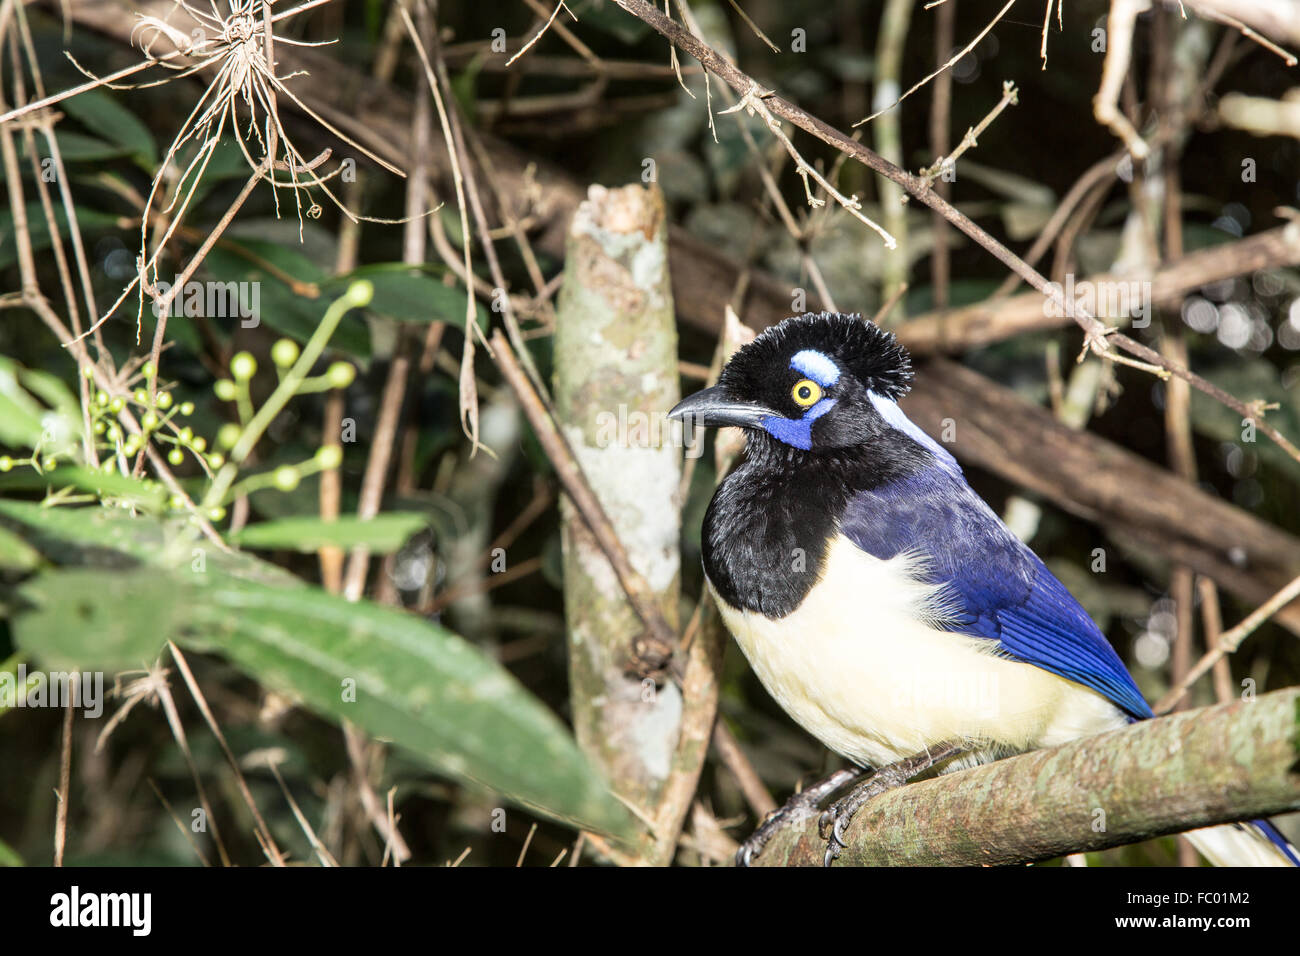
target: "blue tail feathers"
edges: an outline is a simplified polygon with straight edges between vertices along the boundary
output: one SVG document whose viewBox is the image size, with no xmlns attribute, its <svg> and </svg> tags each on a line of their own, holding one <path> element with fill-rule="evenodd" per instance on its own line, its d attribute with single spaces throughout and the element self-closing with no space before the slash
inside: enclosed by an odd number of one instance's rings
<svg viewBox="0 0 1300 956">
<path fill-rule="evenodd" d="M 1265 819 L 1250 821 L 1268 840 L 1274 844 L 1293 866 L 1300 867 L 1300 855 L 1297 850 L 1281 833 L 1271 822 Z"/>
</svg>

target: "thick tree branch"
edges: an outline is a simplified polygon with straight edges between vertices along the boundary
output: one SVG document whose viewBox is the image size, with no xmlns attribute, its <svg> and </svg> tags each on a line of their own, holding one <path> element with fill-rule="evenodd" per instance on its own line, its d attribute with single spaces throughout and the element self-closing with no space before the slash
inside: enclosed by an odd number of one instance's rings
<svg viewBox="0 0 1300 956">
<path fill-rule="evenodd" d="M 861 810 L 848 831 L 849 845 L 840 856 L 840 865 L 1003 865 L 1039 861 L 1077 852 L 1094 851 L 1215 824 L 1257 818 L 1300 809 L 1300 688 L 1291 688 L 1258 697 L 1143 722 L 1121 730 L 911 784 L 877 797 Z M 817 815 L 812 813 L 774 836 L 756 862 L 756 866 L 821 865 L 826 845 L 817 834 Z"/>
<path fill-rule="evenodd" d="M 1001 299 L 993 299 L 954 309 L 923 314 L 907 321 L 897 330 L 900 339 L 913 353 L 959 352 L 988 345 L 1026 332 L 1063 327 L 1071 321 L 1062 312 L 1044 309 L 1045 299 L 1039 292 L 1029 292 Z M 1193 252 L 1164 265 L 1150 276 L 1150 297 L 1142 302 L 1152 308 L 1177 307 L 1187 296 L 1203 286 L 1258 270 L 1300 264 L 1300 223 L 1292 223 L 1235 241 Z M 1087 283 L 1096 290 L 1142 279 L 1138 276 L 1100 275 L 1087 277 Z"/>
</svg>

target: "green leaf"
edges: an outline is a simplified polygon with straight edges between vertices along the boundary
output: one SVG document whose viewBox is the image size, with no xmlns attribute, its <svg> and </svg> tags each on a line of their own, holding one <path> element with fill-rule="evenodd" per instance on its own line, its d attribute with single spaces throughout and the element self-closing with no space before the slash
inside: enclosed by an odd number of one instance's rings
<svg viewBox="0 0 1300 956">
<path fill-rule="evenodd" d="M 175 578 L 146 569 L 124 572 L 75 569 L 38 574 L 19 588 L 18 595 L 35 609 L 15 615 L 12 626 L 18 646 L 54 670 L 119 671 L 149 668 L 168 640 L 177 636 L 188 619 L 192 599 L 188 589 Z"/>
<path fill-rule="evenodd" d="M 397 262 L 364 266 L 324 284 L 324 292 L 331 299 L 343 293 L 354 280 L 363 278 L 372 282 L 375 292 L 368 310 L 397 320 L 419 322 L 440 321 L 465 329 L 466 294 L 463 287 L 446 285 L 427 274 L 415 271 L 408 265 Z M 486 310 L 476 302 L 476 317 L 481 329 L 487 332 L 491 323 Z"/>
<path fill-rule="evenodd" d="M 15 533 L 0 526 L 0 568 L 15 570 L 32 570 L 40 564 L 41 558 L 39 552 L 24 541 Z"/>
<path fill-rule="evenodd" d="M 0 523 L 7 525 L 50 560 L 62 564 L 92 564 L 122 568 L 143 565 L 166 571 L 216 573 L 279 587 L 307 587 L 301 580 L 281 569 L 246 553 L 222 551 L 202 535 L 187 517 L 159 519 L 134 517 L 127 509 L 104 507 L 46 507 L 33 502 L 0 499 Z"/>
<path fill-rule="evenodd" d="M 410 749 L 444 773 L 497 791 L 516 803 L 578 826 L 616 833 L 626 832 L 631 820 L 560 721 L 496 662 L 459 637 L 414 615 L 364 602 L 353 603 L 313 588 L 288 591 L 243 584 L 214 586 L 195 607 L 195 616 L 211 635 L 212 643 L 201 645 L 221 652 L 264 683 L 299 696 L 310 709 L 353 722 L 374 735 Z"/>
<path fill-rule="evenodd" d="M 478 121 L 478 102 L 477 81 L 486 57 L 484 53 L 478 53 L 467 65 L 465 69 L 451 78 L 452 95 L 461 108 L 467 123 L 475 126 Z"/>
<path fill-rule="evenodd" d="M 43 433 L 42 420 L 45 410 L 18 384 L 16 363 L 0 356 L 0 443 L 13 447 L 34 448 L 40 441 Z"/>
<path fill-rule="evenodd" d="M 315 330 L 329 305 L 339 293 L 326 290 L 327 273 L 299 252 L 274 242 L 242 239 L 225 241 L 210 251 L 203 266 L 217 281 L 246 283 L 241 297 L 242 313 L 255 315 L 268 326 L 299 341 L 306 341 Z M 359 311 L 355 311 L 341 322 L 329 345 L 359 357 L 368 357 L 370 353 L 369 333 Z"/>
<path fill-rule="evenodd" d="M 608 0 L 579 0 L 574 4 L 570 4 L 573 14 L 584 28 L 594 28 L 610 34 L 629 45 L 633 45 L 651 33 L 652 27 L 640 20 L 631 16 Z"/>
<path fill-rule="evenodd" d="M 122 147 L 132 155 L 146 163 L 152 164 L 157 160 L 154 140 L 147 126 L 119 102 L 118 98 L 96 87 L 69 99 L 62 100 L 61 108 L 91 131 L 108 141 Z M 62 149 L 62 134 L 60 134 L 60 144 Z"/>
<path fill-rule="evenodd" d="M 197 209 L 219 185 L 234 180 L 246 181 L 252 172 L 242 152 L 230 138 L 223 138 L 212 151 L 203 170 L 202 176 L 190 199 L 189 209 Z M 177 162 L 179 168 L 185 168 L 197 154 L 197 148 L 189 148 L 182 150 Z"/>
<path fill-rule="evenodd" d="M 41 479 L 44 484 L 55 489 L 71 486 L 80 490 L 93 493 L 102 498 L 118 499 L 149 511 L 160 511 L 167 500 L 167 490 L 157 483 L 150 485 L 139 479 L 116 473 L 105 473 L 94 469 L 77 466 L 64 466 L 45 472 Z"/>
<path fill-rule="evenodd" d="M 74 437 L 79 429 L 79 408 L 66 400 L 71 396 L 61 395 L 51 389 L 48 374 L 41 372 L 34 373 L 8 358 L 0 355 L 0 443 L 30 449 L 41 448 L 43 452 L 69 453 L 75 443 Z M 56 409 L 48 409 L 27 390 L 33 386 L 40 392 L 53 398 L 56 403 Z"/>
<path fill-rule="evenodd" d="M 72 422 L 79 422 L 81 417 L 80 401 L 59 377 L 43 370 L 30 368 L 19 368 L 18 373 L 19 379 L 27 390 Z"/>
<path fill-rule="evenodd" d="M 20 867 L 25 865 L 20 855 L 9 846 L 2 840 L 0 840 L 0 866 L 11 867 Z"/>
<path fill-rule="evenodd" d="M 75 210 L 79 227 L 85 237 L 119 228 L 120 217 L 78 205 Z M 51 246 L 51 240 L 42 208 L 38 202 L 32 202 L 26 206 L 26 216 L 33 252 L 39 252 Z M 0 269 L 9 268 L 17 262 L 17 255 L 12 213 L 7 206 L 0 214 Z M 66 213 L 61 205 L 55 208 L 55 220 L 60 233 L 66 237 L 68 233 Z"/>
<path fill-rule="evenodd" d="M 351 722 L 410 751 L 440 772 L 497 792 L 510 801 L 580 827 L 618 834 L 629 833 L 632 821 L 561 722 L 494 659 L 456 635 L 417 616 L 365 602 L 351 603 L 307 585 L 248 555 L 219 553 L 186 522 L 133 517 L 127 511 L 102 508 L 44 508 L 30 503 L 0 500 L 0 518 L 21 528 L 28 543 L 52 559 L 96 565 L 38 573 L 18 589 L 24 603 L 10 619 L 17 644 L 28 655 L 60 669 L 116 669 L 146 667 L 168 640 L 202 651 L 222 654 L 255 679 L 296 697 L 317 713 Z"/>
<path fill-rule="evenodd" d="M 380 513 L 367 521 L 354 516 L 343 516 L 333 520 L 299 517 L 260 522 L 246 527 L 228 539 L 241 547 L 260 549 L 292 549 L 302 552 L 312 552 L 331 545 L 343 548 L 363 546 L 376 553 L 385 554 L 398 550 L 410 536 L 428 524 L 427 518 L 423 514 L 404 512 Z"/>
<path fill-rule="evenodd" d="M 1243 358 L 1239 362 L 1202 372 L 1204 377 L 1227 392 L 1248 403 L 1257 400 L 1280 406 L 1265 413 L 1265 420 L 1293 441 L 1300 439 L 1300 386 L 1284 387 L 1277 368 L 1268 360 L 1261 358 L 1249 359 Z M 1196 431 L 1217 440 L 1241 444 L 1246 430 L 1241 415 L 1195 388 L 1191 393 L 1191 420 Z M 1257 433 L 1254 443 L 1247 446 L 1264 460 L 1288 474 L 1295 474 L 1297 466 L 1294 460 L 1268 437 Z"/>
<path fill-rule="evenodd" d="M 78 564 L 90 562 L 90 555 L 99 555 L 101 565 L 110 557 L 104 552 L 114 552 L 115 566 L 122 567 L 146 563 L 170 565 L 171 540 L 193 542 L 194 536 L 167 522 L 134 519 L 127 511 L 105 507 L 45 507 L 35 502 L 0 499 L 0 520 L 48 558 L 58 563 Z"/>
<path fill-rule="evenodd" d="M 68 131 L 58 131 L 56 135 L 60 155 L 65 163 L 90 162 L 117 158 L 128 155 L 131 151 L 117 144 L 105 141 L 96 137 Z M 37 155 L 43 159 L 49 158 L 50 154 L 47 142 L 41 137 L 37 142 Z"/>
</svg>

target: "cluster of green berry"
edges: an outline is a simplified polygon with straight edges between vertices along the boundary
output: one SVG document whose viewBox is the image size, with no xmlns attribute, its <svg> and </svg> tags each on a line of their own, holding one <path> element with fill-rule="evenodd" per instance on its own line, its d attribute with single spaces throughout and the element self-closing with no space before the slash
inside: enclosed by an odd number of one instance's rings
<svg viewBox="0 0 1300 956">
<path fill-rule="evenodd" d="M 245 350 L 231 358 L 228 378 L 218 379 L 213 388 L 218 399 L 236 404 L 238 420 L 220 427 L 211 451 L 207 440 L 182 421 L 196 411 L 192 401 L 177 402 L 169 390 L 159 387 L 155 365 L 149 360 L 127 382 L 122 394 L 94 388 L 95 369 L 82 369 L 91 389 L 87 412 L 97 451 L 102 451 L 100 469 L 106 475 L 135 468 L 127 460 L 144 454 L 152 443 L 171 446 L 165 457 L 172 466 L 183 465 L 189 453 L 212 479 L 198 509 L 212 521 L 223 520 L 228 502 L 258 489 L 272 487 L 286 492 L 294 490 L 306 476 L 340 467 L 344 456 L 340 444 L 325 444 L 308 460 L 254 474 L 236 483 L 240 468 L 262 435 L 292 396 L 348 387 L 355 379 L 355 368 L 346 361 L 333 361 L 322 375 L 311 377 L 307 374 L 348 309 L 365 307 L 371 301 L 374 286 L 363 280 L 352 282 L 345 294 L 331 305 L 303 351 L 292 339 L 280 338 L 270 351 L 279 381 L 275 391 L 255 411 L 249 386 L 257 371 L 257 360 Z M 28 464 L 41 473 L 58 467 L 61 452 L 51 450 L 43 439 L 29 458 L 0 457 L 0 473 Z M 128 433 L 119 420 L 129 408 L 136 415 L 140 431 Z M 186 496 L 178 493 L 171 497 L 172 508 L 192 508 Z M 154 479 L 145 477 L 144 484 L 156 487 Z"/>
<path fill-rule="evenodd" d="M 216 441 L 219 448 L 230 451 L 239 445 L 255 416 L 249 385 L 259 369 L 255 357 L 242 350 L 231 358 L 230 377 L 218 380 L 214 385 L 214 392 L 219 400 L 236 403 L 239 423 L 226 423 L 218 432 Z M 284 465 L 265 472 L 249 476 L 229 490 L 224 500 L 230 500 L 270 486 L 286 492 L 296 489 L 303 478 L 314 473 L 339 467 L 343 457 L 340 445 L 332 444 L 321 447 L 312 458 L 295 465 Z M 355 379 L 355 367 L 345 361 L 336 361 L 329 365 L 324 374 L 314 377 L 304 377 L 288 384 L 294 395 L 348 387 Z M 285 375 L 295 366 L 301 355 L 297 342 L 283 337 L 271 348 L 271 357 L 283 388 Z M 214 521 L 224 517 L 224 509 L 219 504 L 214 510 Z"/>
<path fill-rule="evenodd" d="M 139 373 L 143 382 L 135 387 L 129 396 L 112 395 L 101 389 L 92 394 L 89 411 L 92 431 L 96 437 L 97 448 L 107 452 L 100 466 L 105 473 L 115 473 L 122 462 L 139 454 L 149 441 L 172 446 L 165 457 L 174 466 L 183 464 L 187 451 L 211 467 L 219 467 L 223 460 L 221 455 L 207 456 L 207 440 L 179 421 L 194 414 L 194 404 L 188 401 L 177 403 L 169 391 L 158 388 L 153 362 L 145 362 Z M 125 434 L 117 418 L 130 404 L 140 409 L 139 419 L 140 433 Z M 82 371 L 88 380 L 93 378 L 93 370 L 88 367 Z"/>
</svg>

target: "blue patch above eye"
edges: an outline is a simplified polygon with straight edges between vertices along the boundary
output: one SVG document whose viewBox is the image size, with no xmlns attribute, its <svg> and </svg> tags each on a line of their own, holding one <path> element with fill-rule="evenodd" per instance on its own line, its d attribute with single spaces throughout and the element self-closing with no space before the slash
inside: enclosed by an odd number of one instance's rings
<svg viewBox="0 0 1300 956">
<path fill-rule="evenodd" d="M 806 349 L 795 354 L 790 361 L 790 367 L 806 376 L 824 387 L 833 386 L 838 380 L 840 376 L 840 371 L 837 365 L 826 355 L 816 350 Z"/>
<path fill-rule="evenodd" d="M 761 425 L 773 437 L 784 443 L 803 450 L 810 450 L 812 444 L 811 431 L 813 422 L 828 412 L 836 403 L 836 399 L 823 399 L 813 406 L 800 419 L 790 419 L 773 415 L 762 420 Z"/>
</svg>

